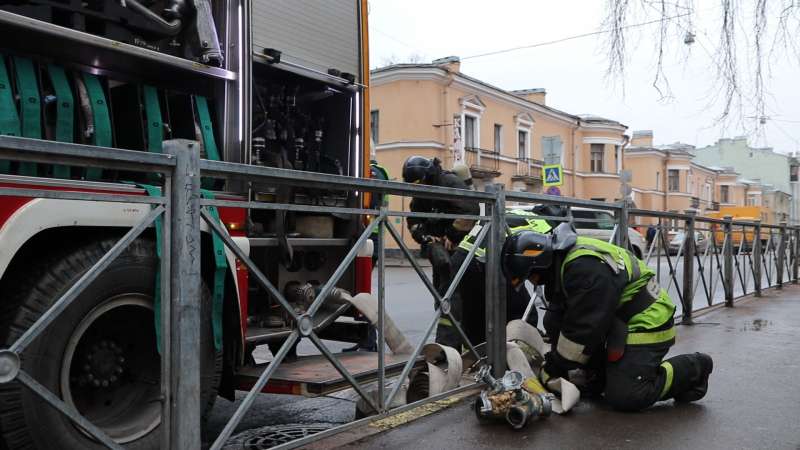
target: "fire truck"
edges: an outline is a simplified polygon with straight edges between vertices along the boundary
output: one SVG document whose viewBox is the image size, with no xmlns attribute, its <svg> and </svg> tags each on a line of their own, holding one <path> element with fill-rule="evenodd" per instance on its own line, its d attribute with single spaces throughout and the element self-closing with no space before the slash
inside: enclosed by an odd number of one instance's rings
<svg viewBox="0 0 800 450">
<path fill-rule="evenodd" d="M 358 177 L 369 177 L 368 53 L 366 0 L 331 0 L 312 2 L 281 0 L 0 0 L 0 134 L 51 146 L 78 144 L 158 153 L 167 139 L 191 139 L 205 159 Z M 120 256 L 24 351 L 24 370 L 121 445 L 135 449 L 158 448 L 161 433 L 160 366 L 155 308 L 158 259 L 156 227 L 151 227 Z M 146 204 L 5 195 L 0 198 L 0 348 L 8 347 L 126 232 L 150 211 Z M 249 388 L 269 363 L 254 357 L 254 349 L 277 349 L 296 326 L 228 248 L 221 265 L 215 259 L 210 229 L 202 228 L 203 319 L 201 332 L 203 413 L 208 412 L 218 396 L 233 400 L 235 390 Z M 298 310 L 307 307 L 307 294 L 328 279 L 365 227 L 363 216 L 221 207 L 218 216 L 233 240 Z M 0 188 L 145 196 L 157 194 L 164 181 L 157 176 L 113 170 L 7 160 L 0 162 Z M 0 448 L 99 448 L 97 441 L 16 382 L 0 385 Z M 218 199 L 348 207 L 363 207 L 366 195 L 203 178 L 204 194 Z M 300 395 L 322 395 L 348 385 L 316 356 L 298 357 L 281 365 L 264 391 Z M 364 338 L 369 324 L 348 308 L 323 309 L 323 339 L 354 343 Z M 369 240 L 337 286 L 353 293 L 370 291 L 372 247 Z M 374 369 L 355 359 L 348 368 L 360 381 Z M 212 314 L 212 302 L 222 299 L 222 314 Z"/>
</svg>

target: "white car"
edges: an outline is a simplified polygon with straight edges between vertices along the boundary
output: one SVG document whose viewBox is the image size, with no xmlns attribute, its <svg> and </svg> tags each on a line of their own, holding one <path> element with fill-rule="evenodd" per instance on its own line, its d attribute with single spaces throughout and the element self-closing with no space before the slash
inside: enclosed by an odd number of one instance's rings
<svg viewBox="0 0 800 450">
<path fill-rule="evenodd" d="M 571 209 L 573 218 L 575 219 L 575 227 L 579 235 L 593 238 L 609 242 L 613 239 L 613 235 L 615 231 L 616 220 L 613 214 L 606 210 L 574 207 Z M 637 258 L 642 258 L 646 253 L 647 246 L 645 241 L 641 234 L 635 229 L 628 227 L 628 239 L 630 244 L 630 248 Z M 592 220 L 592 222 L 581 222 L 580 219 Z"/>
<path fill-rule="evenodd" d="M 682 249 L 685 233 L 679 230 L 669 242 L 669 251 L 670 255 L 675 255 Z M 697 253 L 704 254 L 708 246 L 708 241 L 703 233 L 695 231 L 695 250 Z"/>
<path fill-rule="evenodd" d="M 574 222 L 577 233 L 581 236 L 589 237 L 609 242 L 611 241 L 615 232 L 616 219 L 612 213 L 606 210 L 578 207 L 572 207 L 571 209 Z M 647 246 L 645 241 L 641 234 L 635 229 L 628 227 L 628 239 L 630 244 L 630 248 L 637 258 L 642 258 L 646 253 Z M 526 206 L 514 207 L 525 210 L 532 210 L 533 206 Z M 587 220 L 584 223 L 581 219 Z"/>
</svg>

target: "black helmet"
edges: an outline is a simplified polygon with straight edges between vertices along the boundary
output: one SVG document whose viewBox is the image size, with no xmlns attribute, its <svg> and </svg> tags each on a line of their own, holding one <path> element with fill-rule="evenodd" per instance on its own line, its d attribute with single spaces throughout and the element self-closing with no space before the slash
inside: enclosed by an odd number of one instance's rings
<svg viewBox="0 0 800 450">
<path fill-rule="evenodd" d="M 551 233 L 545 234 L 532 231 L 522 231 L 509 237 L 504 244 L 502 255 L 502 269 L 505 276 L 515 286 L 519 285 L 534 272 L 548 269 L 552 266 L 554 258 L 554 252 L 568 249 L 575 245 L 577 238 L 574 228 L 569 223 L 562 223 L 554 229 Z"/>
<path fill-rule="evenodd" d="M 420 156 L 411 156 L 404 163 L 402 172 L 403 180 L 408 183 L 419 183 L 424 181 L 432 171 L 434 167 L 434 162 L 427 158 Z"/>
</svg>

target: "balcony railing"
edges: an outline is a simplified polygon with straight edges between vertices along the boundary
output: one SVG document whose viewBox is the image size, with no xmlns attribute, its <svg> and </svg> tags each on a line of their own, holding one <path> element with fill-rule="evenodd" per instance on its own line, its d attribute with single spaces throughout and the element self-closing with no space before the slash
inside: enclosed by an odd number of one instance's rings
<svg viewBox="0 0 800 450">
<path fill-rule="evenodd" d="M 469 167 L 474 178 L 493 178 L 500 175 L 500 158 L 499 152 L 475 147 L 467 147 L 465 150 L 465 162 Z"/>
<path fill-rule="evenodd" d="M 515 175 L 511 179 L 516 180 L 523 181 L 527 184 L 541 184 L 541 169 L 542 161 L 530 158 L 517 158 Z M 534 166 L 535 163 L 538 166 Z"/>
</svg>

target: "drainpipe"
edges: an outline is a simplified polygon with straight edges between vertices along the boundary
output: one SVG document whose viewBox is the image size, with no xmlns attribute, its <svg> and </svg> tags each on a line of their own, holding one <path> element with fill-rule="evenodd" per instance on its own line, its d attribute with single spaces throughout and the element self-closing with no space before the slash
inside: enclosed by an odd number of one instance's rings
<svg viewBox="0 0 800 450">
<path fill-rule="evenodd" d="M 630 136 L 623 134 L 623 142 L 620 147 L 618 156 L 619 160 L 618 166 L 620 171 L 625 170 L 624 163 L 624 158 L 625 150 L 630 143 Z"/>
<path fill-rule="evenodd" d="M 575 127 L 572 128 L 571 133 L 571 143 L 572 169 L 572 196 L 577 198 L 576 186 L 577 172 L 577 168 L 578 164 L 577 157 L 575 149 L 576 146 L 575 141 L 575 135 L 576 131 L 580 126 L 580 118 L 576 122 Z"/>
<path fill-rule="evenodd" d="M 661 177 L 660 184 L 665 193 L 664 200 L 663 211 L 668 211 L 668 207 L 669 189 L 667 183 L 663 183 L 664 181 L 668 181 L 667 169 L 669 156 L 669 152 L 667 152 L 665 157 L 663 161 Z"/>
<path fill-rule="evenodd" d="M 449 94 L 449 87 L 454 83 L 454 76 L 452 72 L 446 69 L 448 80 L 443 88 L 442 107 L 442 117 L 440 123 L 445 124 L 452 122 L 453 118 L 449 116 L 448 104 Z M 449 139 L 447 130 L 451 128 L 451 133 L 455 133 L 454 132 L 452 127 L 443 126 L 440 127 L 441 133 L 440 137 L 445 144 L 445 148 L 453 154 L 455 149 L 450 149 L 453 145 L 452 139 Z"/>
</svg>

